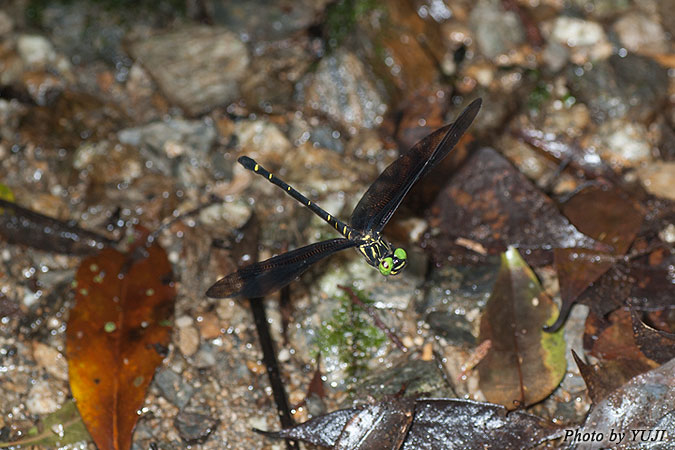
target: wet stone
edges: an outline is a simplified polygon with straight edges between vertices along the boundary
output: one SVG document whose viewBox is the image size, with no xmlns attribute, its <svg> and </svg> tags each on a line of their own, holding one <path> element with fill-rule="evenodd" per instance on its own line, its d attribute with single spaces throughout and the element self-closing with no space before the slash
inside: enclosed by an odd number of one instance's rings
<svg viewBox="0 0 675 450">
<path fill-rule="evenodd" d="M 595 61 L 607 58 L 611 53 L 612 49 L 601 25 L 595 22 L 572 17 L 562 16 L 556 19 L 553 23 L 550 40 L 554 42 L 567 47 L 570 49 L 572 61 L 578 64 L 582 64 L 588 61 Z"/>
<path fill-rule="evenodd" d="M 262 162 L 265 161 L 265 166 L 269 165 L 268 161 L 272 159 L 279 160 L 287 152 L 291 150 L 292 146 L 289 140 L 276 125 L 268 121 L 258 120 L 243 120 L 236 122 L 234 129 L 234 133 L 238 140 L 238 146 L 242 153 L 258 159 Z"/>
<path fill-rule="evenodd" d="M 442 398 L 455 396 L 445 380 L 443 375 L 436 362 L 410 359 L 391 368 L 372 373 L 362 380 L 355 389 L 355 398 L 364 398 L 368 396 L 380 398 L 384 395 L 392 395 L 398 393 L 404 388 L 406 395 L 413 395 L 417 393 Z"/>
<path fill-rule="evenodd" d="M 630 53 L 624 57 L 613 55 L 607 60 L 594 63 L 590 71 L 578 66 L 570 67 L 568 75 L 568 84 L 573 95 L 579 100 L 589 106 L 593 119 L 600 124 L 609 118 L 616 118 L 626 116 L 628 119 L 645 122 L 657 112 L 667 97 L 668 87 L 668 81 L 667 70 L 649 58 Z"/>
<path fill-rule="evenodd" d="M 166 368 L 161 368 L 154 377 L 153 383 L 157 386 L 164 397 L 173 404 L 179 408 L 183 408 L 188 403 L 194 392 L 194 388 L 189 384 L 185 382 L 181 376 L 170 369 Z"/>
<path fill-rule="evenodd" d="M 208 0 L 206 4 L 212 4 L 213 10 L 213 19 L 216 24 L 225 26 L 234 32 L 254 41 L 259 40 L 277 39 L 289 36 L 294 32 L 305 29 L 314 24 L 317 16 L 325 7 L 327 0 L 302 0 L 291 2 L 271 2 L 267 0 L 248 0 L 244 2 L 227 2 Z"/>
<path fill-rule="evenodd" d="M 631 7 L 631 0 L 572 0 L 572 4 L 577 7 L 579 11 L 586 13 L 595 18 L 602 19 L 610 18 L 627 10 Z"/>
<path fill-rule="evenodd" d="M 647 54 L 652 53 L 664 53 L 668 51 L 667 39 L 663 29 L 659 23 L 642 14 L 628 13 L 614 23 L 613 28 L 618 35 L 620 40 L 624 47 L 630 51 L 634 52 Z"/>
<path fill-rule="evenodd" d="M 667 31 L 671 36 L 675 34 L 675 14 L 671 13 L 675 10 L 675 0 L 662 0 L 658 2 L 659 12 L 663 25 Z"/>
<path fill-rule="evenodd" d="M 199 334 L 197 328 L 193 326 L 187 326 L 178 329 L 178 347 L 182 355 L 186 357 L 190 357 L 196 353 L 199 347 Z"/>
<path fill-rule="evenodd" d="M 33 69 L 43 69 L 56 60 L 57 55 L 51 43 L 44 37 L 37 35 L 21 35 L 17 40 L 17 50 L 24 63 L 29 67 Z"/>
<path fill-rule="evenodd" d="M 32 387 L 25 402 L 27 408 L 31 414 L 40 415 L 52 413 L 58 409 L 65 399 L 65 393 L 59 390 L 55 382 L 46 380 L 38 380 Z"/>
<path fill-rule="evenodd" d="M 130 19 L 119 17 L 125 13 L 111 8 L 107 8 L 102 4 L 95 2 L 77 2 L 60 2 L 45 4 L 40 19 L 40 24 L 44 29 L 49 30 L 52 41 L 57 48 L 65 52 L 71 59 L 79 64 L 103 60 L 120 70 L 118 74 L 123 74 L 128 67 L 128 57 L 122 48 L 122 40 L 125 35 L 125 29 L 121 23 Z"/>
<path fill-rule="evenodd" d="M 141 155 L 149 161 L 156 170 L 160 170 L 164 175 L 179 175 L 186 184 L 195 183 L 199 184 L 199 170 L 204 168 L 208 162 L 206 155 L 217 138 L 215 128 L 210 121 L 193 121 L 178 119 L 172 119 L 164 122 L 155 122 L 144 126 L 124 129 L 118 132 L 118 138 L 122 143 L 140 148 Z"/>
<path fill-rule="evenodd" d="M 656 162 L 642 166 L 638 170 L 638 176 L 641 182 L 647 191 L 653 195 L 675 201 L 675 171 L 675 162 Z"/>
<path fill-rule="evenodd" d="M 33 356 L 39 366 L 44 368 L 45 371 L 56 378 L 64 381 L 68 381 L 68 368 L 66 358 L 56 349 L 40 342 L 33 342 Z"/>
<path fill-rule="evenodd" d="M 130 50 L 134 59 L 140 60 L 151 75 L 157 82 L 165 96 L 173 102 L 186 109 L 189 114 L 194 115 L 205 112 L 219 105 L 225 104 L 237 98 L 239 94 L 239 83 L 246 77 L 249 60 L 248 52 L 244 44 L 230 31 L 214 27 L 196 26 L 184 28 L 155 36 L 132 44 Z"/>
<path fill-rule="evenodd" d="M 594 138 L 598 152 L 603 160 L 609 162 L 612 166 L 619 167 L 636 167 L 643 163 L 648 162 L 652 159 L 651 154 L 652 145 L 650 145 L 647 128 L 643 124 L 628 122 L 625 118 L 604 122 L 599 128 L 597 134 Z"/>
<path fill-rule="evenodd" d="M 374 80 L 358 57 L 352 53 L 344 51 L 339 51 L 331 55 L 324 57 L 319 64 L 316 73 L 309 75 L 309 79 L 302 82 L 306 87 L 299 95 L 301 101 L 304 101 L 310 112 L 319 111 L 340 124 L 351 134 L 355 134 L 359 128 L 374 128 L 382 122 L 382 115 L 387 111 L 387 106 L 375 86 Z"/>
<path fill-rule="evenodd" d="M 511 50 L 524 41 L 525 35 L 522 25 L 517 15 L 511 11 L 505 11 L 502 7 L 500 2 L 496 0 L 480 0 L 472 10 L 470 16 L 469 23 L 481 52 L 488 58 L 494 58 Z"/>
<path fill-rule="evenodd" d="M 450 344 L 464 347 L 476 345 L 470 324 L 473 320 L 473 315 L 477 315 L 479 310 L 484 307 L 492 291 L 492 287 L 496 278 L 499 265 L 497 258 L 491 258 L 487 264 L 476 266 L 444 266 L 434 269 L 431 275 L 425 295 L 415 305 L 416 310 L 430 326 L 436 335 L 443 336 Z"/>
<path fill-rule="evenodd" d="M 78 170 L 87 170 L 94 181 L 101 184 L 120 182 L 129 182 L 141 176 L 143 169 L 143 162 L 136 150 L 128 146 L 118 144 L 116 145 L 108 141 L 100 141 L 98 142 L 86 142 L 77 148 L 73 161 L 73 167 Z"/>
<path fill-rule="evenodd" d="M 309 68 L 315 58 L 311 51 L 311 40 L 305 36 L 277 41 L 256 43 L 253 47 L 249 75 L 242 81 L 241 88 L 242 96 L 248 106 L 261 110 L 265 113 L 282 113 L 295 107 L 293 97 L 295 89 L 295 84 Z"/>
<path fill-rule="evenodd" d="M 198 413 L 181 411 L 175 418 L 174 425 L 177 429 L 182 440 L 186 443 L 191 445 L 204 443 L 209 436 L 219 424 L 219 420 L 208 415 Z"/>
<path fill-rule="evenodd" d="M 0 11 L 0 36 L 4 36 L 8 34 L 12 31 L 14 27 L 14 23 L 11 17 L 4 11 Z"/>
<path fill-rule="evenodd" d="M 201 345 L 198 351 L 194 357 L 194 366 L 201 369 L 215 366 L 217 361 L 216 358 L 216 349 L 210 344 L 206 343 Z"/>
</svg>

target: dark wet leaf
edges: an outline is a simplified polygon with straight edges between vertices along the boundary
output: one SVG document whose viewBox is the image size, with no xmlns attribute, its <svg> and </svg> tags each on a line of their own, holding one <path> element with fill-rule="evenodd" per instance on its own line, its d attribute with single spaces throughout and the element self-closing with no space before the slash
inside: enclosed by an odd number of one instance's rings
<svg viewBox="0 0 675 450">
<path fill-rule="evenodd" d="M 601 361 L 596 364 L 592 365 L 586 363 L 572 350 L 575 361 L 587 386 L 589 396 L 594 404 L 598 403 L 608 396 L 612 392 L 621 386 L 633 377 L 651 370 L 653 366 L 646 365 L 642 360 L 626 359 L 621 358 L 612 360 Z"/>
<path fill-rule="evenodd" d="M 20 448 L 31 446 L 63 447 L 72 444 L 84 441 L 91 441 L 91 438 L 85 427 L 75 404 L 73 401 L 68 401 L 62 405 L 60 409 L 44 417 L 38 425 L 31 428 L 25 432 L 22 439 L 12 442 L 0 442 L 0 448 L 12 447 L 13 448 Z"/>
<path fill-rule="evenodd" d="M 456 239 L 462 237 L 481 244 L 491 254 L 502 252 L 510 245 L 525 253 L 530 264 L 545 265 L 552 261 L 551 249 L 578 247 L 601 250 L 606 247 L 584 235 L 559 212 L 553 202 L 505 159 L 491 148 L 482 148 L 475 153 L 452 178 L 439 195 L 431 209 L 430 224 L 439 229 L 439 234 L 428 243 L 432 249 L 435 260 L 439 263 L 447 261 L 448 255 L 467 259 L 466 252 L 461 251 L 455 243 Z M 477 255 L 473 253 L 474 260 Z"/>
<path fill-rule="evenodd" d="M 0 198 L 0 237 L 12 244 L 19 244 L 49 252 L 77 255 L 89 255 L 97 252 L 103 248 L 113 245 L 115 242 L 99 234 L 85 230 L 72 223 L 67 223 L 22 207 L 14 203 Z"/>
<path fill-rule="evenodd" d="M 619 189 L 614 187 L 600 186 L 591 186 L 572 197 L 562 206 L 562 210 L 566 217 L 582 232 L 595 239 L 613 247 L 612 255 L 621 255 L 625 254 L 640 229 L 644 216 L 644 211 L 638 204 Z"/>
<path fill-rule="evenodd" d="M 633 336 L 631 316 L 629 310 L 623 308 L 615 311 L 610 314 L 602 327 L 593 326 L 593 322 L 599 322 L 593 313 L 589 314 L 587 321 L 588 326 L 585 331 L 584 339 L 584 343 L 593 345 L 588 349 L 592 355 L 600 359 L 605 360 L 617 359 L 621 358 L 626 359 L 641 360 L 648 362 L 645 356 L 637 346 Z"/>
<path fill-rule="evenodd" d="M 554 249 L 554 264 L 558 274 L 562 304 L 560 317 L 550 329 L 555 330 L 561 326 L 571 307 L 585 290 L 617 263 L 617 258 L 625 254 L 634 240 L 643 222 L 644 212 L 640 206 L 617 188 L 592 186 L 574 196 L 563 205 L 563 212 L 580 231 L 597 240 L 612 247 L 612 252 L 589 251 L 582 249 Z M 619 305 L 610 297 L 598 300 L 609 304 L 595 307 L 604 311 L 610 311 Z"/>
<path fill-rule="evenodd" d="M 396 398 L 389 401 L 382 402 L 366 407 L 351 418 L 346 424 L 333 448 L 337 450 L 396 450 L 400 448 L 412 423 L 415 406 L 415 398 Z"/>
<path fill-rule="evenodd" d="M 503 450 L 524 450 L 547 440 L 560 437 L 563 431 L 541 418 L 519 411 L 509 413 L 500 405 L 457 399 L 417 399 L 414 403 L 414 415 L 401 447 L 392 447 L 398 440 L 384 437 L 380 445 L 340 447 L 338 441 L 349 430 L 354 430 L 357 436 L 363 436 L 366 424 L 359 424 L 358 420 L 382 418 L 386 421 L 373 425 L 368 437 L 381 436 L 379 428 L 393 425 L 392 436 L 399 437 L 408 412 L 412 411 L 410 399 L 394 399 L 361 408 L 351 408 L 337 411 L 321 416 L 289 429 L 265 434 L 271 437 L 297 439 L 327 448 L 376 449 L 401 448 L 405 450 L 431 449 L 438 450 L 483 450 L 487 448 L 497 448 Z"/>
<path fill-rule="evenodd" d="M 636 344 L 645 355 L 658 363 L 663 364 L 671 359 L 675 358 L 675 334 L 668 333 L 651 327 L 645 324 L 640 318 L 635 310 L 631 310 L 631 316 L 633 332 Z"/>
<path fill-rule="evenodd" d="M 138 248 L 127 256 L 109 247 L 96 256 L 83 260 L 76 276 L 76 304 L 70 312 L 66 337 L 66 342 L 71 390 L 83 419 L 97 446 L 101 450 L 130 448 L 132 432 L 138 418 L 137 410 L 142 407 L 147 389 L 169 343 L 175 290 L 171 281 L 172 269 L 164 250 L 156 244 L 146 248 Z"/>
<path fill-rule="evenodd" d="M 605 394 L 617 388 L 635 376 L 657 367 L 656 363 L 645 356 L 637 346 L 633 338 L 631 318 L 627 309 L 620 309 L 610 314 L 606 319 L 599 317 L 592 312 L 587 317 L 584 336 L 584 348 L 592 355 L 599 359 L 598 364 L 584 374 L 584 370 L 580 370 L 589 388 L 589 393 L 594 401 L 598 398 L 604 398 Z M 589 381 L 586 376 L 594 379 Z"/>
<path fill-rule="evenodd" d="M 320 364 L 320 354 L 317 358 L 317 366 L 311 381 L 308 387 L 307 393 L 307 397 L 314 395 L 320 398 L 324 398 L 326 396 L 326 392 L 324 386 Z"/>
<path fill-rule="evenodd" d="M 565 373 L 566 366 L 564 337 L 561 332 L 547 333 L 542 330 L 543 326 L 552 321 L 557 315 L 557 308 L 551 299 L 542 289 L 535 275 L 522 259 L 516 250 L 511 248 L 502 257 L 502 264 L 490 298 L 481 319 L 479 341 L 489 340 L 493 343 L 478 367 L 480 378 L 480 388 L 490 402 L 501 404 L 510 409 L 514 409 L 521 405 L 528 406 L 544 399 L 557 387 Z"/>
<path fill-rule="evenodd" d="M 562 431 L 546 420 L 521 411 L 508 412 L 503 406 L 460 399 L 419 399 L 416 404 L 414 420 L 403 447 L 404 450 L 430 449 L 439 450 L 482 450 L 486 448 L 492 448 L 504 450 L 525 450 L 545 441 L 559 437 Z"/>
<path fill-rule="evenodd" d="M 618 449 L 667 450 L 675 448 L 675 376 L 675 358 L 667 363 L 655 369 L 637 376 L 607 395 L 605 399 L 598 403 L 587 417 L 581 433 L 602 433 L 604 438 L 600 441 L 579 443 L 576 450 L 584 450 L 606 448 Z M 610 442 L 611 430 L 625 434 L 623 439 Z"/>
<path fill-rule="evenodd" d="M 345 426 L 351 418 L 360 412 L 364 408 L 350 408 L 336 411 L 310 419 L 302 424 L 275 432 L 261 432 L 271 438 L 278 438 L 295 439 L 307 442 L 324 447 L 333 447 L 337 441 Z"/>
<path fill-rule="evenodd" d="M 560 291 L 560 296 L 562 301 L 560 317 L 551 327 L 551 331 L 557 330 L 564 322 L 572 306 L 578 298 L 591 284 L 595 282 L 615 264 L 615 260 L 611 255 L 601 252 L 576 248 L 567 248 L 563 249 L 554 249 L 554 266 L 558 276 Z M 616 307 L 617 303 L 611 303 Z"/>
<path fill-rule="evenodd" d="M 675 309 L 675 302 L 673 302 L 672 287 L 675 279 L 671 268 L 675 265 L 675 255 L 669 249 L 657 249 L 651 254 L 617 262 L 579 297 L 578 302 L 588 305 L 598 316 L 604 316 L 609 312 L 626 304 L 640 311 L 654 311 Z M 662 255 L 657 258 L 652 257 L 655 253 Z"/>
</svg>

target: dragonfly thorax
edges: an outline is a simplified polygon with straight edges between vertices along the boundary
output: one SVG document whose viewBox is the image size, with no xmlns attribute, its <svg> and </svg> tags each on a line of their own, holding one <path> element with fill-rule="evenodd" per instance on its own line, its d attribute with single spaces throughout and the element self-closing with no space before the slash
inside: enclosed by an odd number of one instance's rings
<svg viewBox="0 0 675 450">
<path fill-rule="evenodd" d="M 359 251 L 363 254 L 369 264 L 374 267 L 378 268 L 382 275 L 397 275 L 407 265 L 407 255 L 404 249 L 401 248 L 393 249 L 390 243 L 383 239 L 378 232 L 366 235 L 361 238 L 364 243 L 358 247 Z"/>
</svg>

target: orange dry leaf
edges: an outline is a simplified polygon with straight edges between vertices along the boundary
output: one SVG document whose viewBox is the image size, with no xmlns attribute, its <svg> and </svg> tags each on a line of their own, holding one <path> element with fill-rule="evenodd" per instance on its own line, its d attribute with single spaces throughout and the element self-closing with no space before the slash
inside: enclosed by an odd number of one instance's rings
<svg viewBox="0 0 675 450">
<path fill-rule="evenodd" d="M 76 277 L 76 306 L 71 310 L 67 331 L 67 350 L 71 389 L 83 420 L 99 450 L 130 449 L 133 429 L 138 419 L 137 410 L 142 407 L 147 390 L 156 368 L 162 362 L 164 350 L 169 342 L 175 292 L 170 264 L 163 249 L 156 244 L 147 249 L 140 249 L 127 255 L 110 248 L 82 262 Z"/>
</svg>

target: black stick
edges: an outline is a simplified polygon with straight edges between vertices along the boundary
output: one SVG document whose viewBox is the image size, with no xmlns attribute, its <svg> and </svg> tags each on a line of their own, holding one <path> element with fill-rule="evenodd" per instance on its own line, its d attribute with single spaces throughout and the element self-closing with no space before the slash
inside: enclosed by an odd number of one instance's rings
<svg viewBox="0 0 675 450">
<path fill-rule="evenodd" d="M 295 422 L 292 418 L 284 386 L 281 378 L 273 342 L 271 337 L 263 300 L 262 298 L 249 299 L 250 308 L 253 314 L 254 320 L 263 354 L 263 359 L 272 389 L 282 427 L 287 428 L 294 426 Z M 291 440 L 286 440 L 287 445 L 287 449 L 299 449 L 297 441 Z"/>
</svg>

